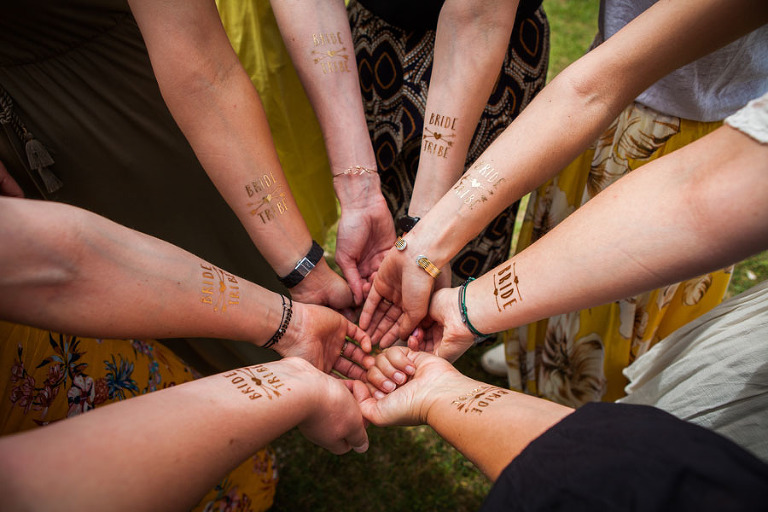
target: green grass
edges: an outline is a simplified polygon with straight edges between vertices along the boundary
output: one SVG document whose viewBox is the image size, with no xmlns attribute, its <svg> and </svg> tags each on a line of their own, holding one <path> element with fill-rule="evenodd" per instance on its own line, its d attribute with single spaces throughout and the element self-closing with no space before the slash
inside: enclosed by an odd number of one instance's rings
<svg viewBox="0 0 768 512">
<path fill-rule="evenodd" d="M 590 46 L 597 31 L 597 21 L 599 4 L 599 0 L 544 0 L 543 5 L 549 19 L 551 48 L 548 75 L 548 82 L 572 62 L 582 56 Z"/>
</svg>

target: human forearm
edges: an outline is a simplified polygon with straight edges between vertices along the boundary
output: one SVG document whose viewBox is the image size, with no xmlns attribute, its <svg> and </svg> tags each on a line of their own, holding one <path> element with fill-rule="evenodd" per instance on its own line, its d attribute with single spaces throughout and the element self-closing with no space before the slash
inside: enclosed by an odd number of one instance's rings
<svg viewBox="0 0 768 512">
<path fill-rule="evenodd" d="M 0 440 L 0 486 L 4 507 L 17 510 L 188 510 L 231 469 L 281 434 L 297 426 L 328 449 L 340 453 L 349 449 L 346 439 L 360 445 L 365 435 L 360 415 L 351 396 L 342 385 L 300 360 L 287 360 L 235 370 L 113 404 L 55 424 Z M 336 425 L 320 425 L 315 416 L 332 412 L 336 415 Z M 69 471 L 73 460 L 77 461 L 78 471 Z M 345 407 L 344 411 L 336 411 L 335 407 Z"/>
<path fill-rule="evenodd" d="M 507 180 L 496 186 L 494 195 L 466 212 L 459 211 L 462 204 L 456 190 L 451 191 L 435 206 L 436 212 L 422 221 L 432 231 L 435 259 L 442 260 L 449 259 L 502 209 L 558 172 L 590 144 L 634 97 L 656 80 L 670 71 L 707 53 L 752 30 L 766 21 L 766 6 L 757 2 L 745 0 L 728 6 L 718 2 L 659 2 L 607 41 L 572 65 L 548 85 L 478 160 L 476 165 L 489 164 Z M 713 34 L 711 38 L 700 38 L 701 33 Z"/>
<path fill-rule="evenodd" d="M 0 310 L 6 319 L 66 332 L 103 337 L 168 337 L 187 336 L 227 338 L 248 341 L 261 345 L 269 339 L 281 323 L 282 312 L 281 299 L 278 295 L 232 275 L 197 257 L 161 240 L 133 231 L 85 211 L 64 205 L 26 200 L 0 199 L 1 216 L 0 231 L 5 242 L 0 253 L 3 268 L 12 269 L 0 278 Z"/>
<path fill-rule="evenodd" d="M 720 268 L 768 247 L 768 189 L 763 178 L 768 170 L 768 148 L 729 127 L 723 127 L 708 136 L 633 172 L 598 195 L 530 247 L 468 286 L 466 299 L 471 323 L 482 332 L 494 332 L 558 314 L 603 304 Z"/>
<path fill-rule="evenodd" d="M 459 1 L 449 0 L 442 6 L 435 38 L 434 61 L 424 119 L 424 125 L 419 167 L 409 208 L 409 216 L 422 217 L 449 190 L 463 172 L 468 149 L 479 120 L 499 73 L 509 43 L 518 1 L 488 1 L 470 4 Z"/>
<path fill-rule="evenodd" d="M 303 2 L 282 0 L 271 4 L 285 43 L 304 87 L 317 115 L 324 137 L 332 174 L 336 175 L 356 166 L 376 170 L 376 163 L 366 123 L 349 23 L 344 3 L 340 0 Z M 364 195 L 379 193 L 377 175 L 362 174 L 351 178 L 338 178 L 333 182 L 342 208 Z"/>
<path fill-rule="evenodd" d="M 282 276 L 288 274 L 311 247 L 310 234 L 299 212 L 281 168 L 260 99 L 227 39 L 213 1 L 206 0 L 157 2 L 142 0 L 131 0 L 130 5 L 142 32 L 163 97 L 173 116 L 214 184 L 241 221 L 252 239 L 275 271 Z"/>
</svg>

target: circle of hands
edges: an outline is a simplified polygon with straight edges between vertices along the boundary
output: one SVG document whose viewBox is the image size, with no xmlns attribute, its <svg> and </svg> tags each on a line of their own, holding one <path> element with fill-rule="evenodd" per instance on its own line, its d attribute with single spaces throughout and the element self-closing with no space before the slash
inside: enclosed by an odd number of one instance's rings
<svg viewBox="0 0 768 512">
<path fill-rule="evenodd" d="M 336 258 L 346 280 L 333 271 L 323 259 L 307 277 L 290 292 L 294 301 L 294 315 L 289 329 L 275 348 L 284 358 L 278 363 L 284 376 L 310 382 L 318 404 L 298 426 L 306 438 L 338 455 L 352 449 L 361 453 L 369 448 L 365 428 L 369 422 L 379 426 L 421 424 L 427 422 L 432 386 L 447 386 L 461 376 L 450 364 L 473 344 L 473 337 L 462 323 L 457 307 L 458 289 L 450 289 L 450 272 L 445 270 L 436 282 L 392 246 L 395 239 L 392 219 L 382 197 L 381 204 L 340 217 Z M 0 196 L 24 197 L 23 191 L 0 161 Z M 353 323 L 359 313 L 359 325 Z"/>
<path fill-rule="evenodd" d="M 291 293 L 294 300 L 294 318 L 286 336 L 275 348 L 283 357 L 295 356 L 307 361 L 323 372 L 322 401 L 329 401 L 299 427 L 305 437 L 335 453 L 343 453 L 351 449 L 362 453 L 369 446 L 364 428 L 369 422 L 379 426 L 420 424 L 426 422 L 432 387 L 460 375 L 450 364 L 473 344 L 473 336 L 462 323 L 458 307 L 458 289 L 450 288 L 450 269 L 446 267 L 436 281 L 414 263 L 411 251 L 400 252 L 394 249 L 395 234 L 391 215 L 382 197 L 381 204 L 353 212 L 342 212 L 338 228 L 336 260 L 345 278 L 335 273 L 323 260 Z M 320 373 L 302 361 L 310 372 Z"/>
</svg>

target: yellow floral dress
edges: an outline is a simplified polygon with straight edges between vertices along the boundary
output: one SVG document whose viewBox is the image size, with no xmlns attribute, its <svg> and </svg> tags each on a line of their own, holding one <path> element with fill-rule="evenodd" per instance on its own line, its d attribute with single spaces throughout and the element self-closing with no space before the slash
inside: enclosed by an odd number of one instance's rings
<svg viewBox="0 0 768 512">
<path fill-rule="evenodd" d="M 726 269 L 612 303 L 543 320 L 504 333 L 510 387 L 572 406 L 578 406 L 591 401 L 613 401 L 623 396 L 626 383 L 622 370 L 654 344 L 678 328 L 705 313 L 722 301 L 729 283 L 731 270 Z M 523 250 L 620 177 L 705 135 L 720 126 L 721 122 L 696 122 L 665 115 L 638 104 L 631 104 L 613 123 L 593 145 L 560 173 L 531 194 L 516 251 Z"/>
<path fill-rule="evenodd" d="M 98 407 L 193 380 L 195 372 L 165 346 L 152 340 L 127 340 L 82 338 L 0 321 L 0 436 L 39 427 L 87 412 Z M 202 511 L 266 511 L 272 504 L 277 483 L 277 472 L 274 454 L 269 447 L 256 453 L 219 482 L 194 509 Z"/>
</svg>

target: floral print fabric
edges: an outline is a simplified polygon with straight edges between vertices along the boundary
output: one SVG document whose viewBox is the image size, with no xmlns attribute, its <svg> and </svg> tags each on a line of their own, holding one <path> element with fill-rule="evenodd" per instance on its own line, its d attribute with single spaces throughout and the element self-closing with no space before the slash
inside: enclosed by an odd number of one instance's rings
<svg viewBox="0 0 768 512">
<path fill-rule="evenodd" d="M 602 306 L 561 315 L 504 332 L 510 387 L 571 406 L 578 406 L 591 401 L 613 401 L 623 396 L 626 383 L 622 370 L 654 344 L 678 328 L 705 313 L 722 301 L 730 279 L 730 268 Z M 705 135 L 720 126 L 720 122 L 700 123 L 664 115 L 637 103 L 626 108 L 596 142 L 558 175 L 531 193 L 517 248 L 518 252 L 537 240 L 578 208 L 622 176 Z"/>
<path fill-rule="evenodd" d="M 151 340 L 123 340 L 83 338 L 0 321 L 0 436 L 43 426 L 112 403 L 193 380 L 195 372 L 163 345 Z M 274 453 L 266 447 L 239 466 L 206 495 L 195 510 L 216 511 L 264 511 L 272 505 L 277 479 Z"/>
</svg>

